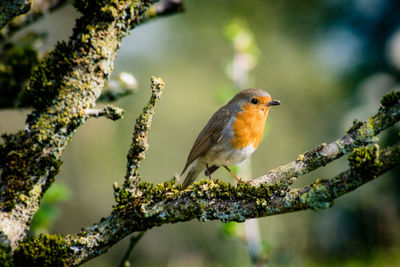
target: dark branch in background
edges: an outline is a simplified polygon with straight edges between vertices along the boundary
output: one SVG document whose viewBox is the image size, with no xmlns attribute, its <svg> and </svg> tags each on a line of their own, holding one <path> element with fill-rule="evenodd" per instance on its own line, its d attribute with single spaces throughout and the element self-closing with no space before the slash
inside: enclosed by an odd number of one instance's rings
<svg viewBox="0 0 400 267">
<path fill-rule="evenodd" d="M 19 16 L 5 26 L 0 33 L 0 43 L 9 38 L 15 33 L 19 30 L 29 25 L 43 17 L 47 13 L 54 11 L 63 6 L 69 1 L 67 0 L 41 0 L 39 1 L 34 1 L 32 6 L 30 10 L 27 14 Z"/>
<path fill-rule="evenodd" d="M 20 101 L 19 97 L 20 93 L 25 87 L 28 79 L 32 70 L 39 63 L 39 56 L 36 50 L 37 49 L 32 41 L 32 36 L 36 36 L 35 41 L 43 42 L 45 34 L 31 33 L 27 37 L 14 43 L 9 43 L 5 45 L 0 53 L 0 96 L 0 109 L 5 108 L 15 108 L 19 106 Z M 20 30 L 43 17 L 44 14 L 54 11 L 63 6 L 69 1 L 65 0 L 42 0 L 40 1 L 35 1 L 31 10 L 27 15 L 20 16 L 6 26 L 0 33 L 0 43 L 4 42 L 6 38 L 11 37 L 16 31 Z M 141 22 L 144 23 L 160 16 L 166 16 L 175 14 L 184 11 L 184 6 L 181 0 L 168 0 L 158 2 L 149 8 L 145 14 L 141 17 Z M 108 87 L 103 90 L 98 100 L 102 102 L 111 102 L 136 92 L 136 89 L 128 86 L 121 86 L 117 85 Z M 13 52 L 18 48 L 18 53 Z M 15 50 L 10 50 L 11 46 Z"/>
<path fill-rule="evenodd" d="M 119 267 L 124 267 L 129 266 L 131 265 L 127 265 L 127 263 L 129 259 L 129 257 L 132 251 L 138 242 L 143 236 L 145 232 L 140 232 L 139 234 L 133 235 L 130 239 L 129 245 L 127 250 L 124 255 L 119 265 Z"/>
<path fill-rule="evenodd" d="M 23 248 L 17 251 L 18 259 L 24 259 L 29 262 L 37 259 L 50 257 L 54 250 L 48 255 L 44 253 L 39 256 L 31 251 L 40 251 L 39 244 L 51 240 L 58 251 L 62 252 L 60 257 L 53 264 L 65 263 L 69 265 L 78 265 L 107 251 L 112 245 L 133 232 L 142 232 L 153 227 L 168 223 L 182 222 L 197 219 L 201 221 L 218 220 L 225 222 L 234 221 L 242 222 L 250 218 L 269 216 L 301 210 L 327 208 L 333 205 L 333 201 L 344 194 L 352 191 L 391 169 L 400 165 L 400 144 L 380 150 L 377 144 L 365 146 L 363 144 L 381 131 L 389 127 L 399 120 L 400 104 L 400 92 L 392 93 L 384 97 L 381 102 L 383 107 L 369 121 L 371 125 L 373 134 L 359 135 L 349 156 L 350 169 L 330 179 L 324 180 L 317 179 L 314 183 L 301 188 L 291 189 L 286 187 L 282 187 L 280 183 L 270 185 L 263 183 L 257 183 L 257 187 L 248 183 L 241 183 L 236 186 L 219 181 L 202 180 L 185 190 L 181 190 L 181 185 L 176 185 L 174 181 L 156 185 L 145 182 L 137 183 L 135 193 L 124 187 L 114 186 L 116 203 L 110 215 L 97 223 L 84 229 L 79 234 L 62 236 L 52 235 L 45 235 L 39 236 L 23 244 Z M 314 153 L 316 164 L 321 165 L 325 158 Z M 382 114 L 382 121 L 372 122 Z M 351 131 L 362 128 L 358 123 Z"/>
<path fill-rule="evenodd" d="M 0 1 L 0 30 L 4 28 L 6 24 L 13 19 L 15 17 L 26 13 L 30 10 L 31 6 L 31 1 L 29 0 L 4 0 Z"/>
<path fill-rule="evenodd" d="M 19 104 L 18 96 L 25 87 L 33 69 L 39 64 L 39 55 L 35 48 L 36 44 L 42 43 L 46 35 L 33 33 L 28 33 L 21 39 L 16 42 L 5 44 L 0 52 L 0 109 L 17 107 Z"/>
</svg>

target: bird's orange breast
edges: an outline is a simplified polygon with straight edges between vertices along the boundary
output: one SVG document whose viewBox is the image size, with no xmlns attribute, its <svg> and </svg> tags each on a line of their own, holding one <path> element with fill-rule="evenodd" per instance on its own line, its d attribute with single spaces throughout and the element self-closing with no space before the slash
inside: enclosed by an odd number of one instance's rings
<svg viewBox="0 0 400 267">
<path fill-rule="evenodd" d="M 230 140 L 233 148 L 241 149 L 252 144 L 254 148 L 257 148 L 262 139 L 266 120 L 268 113 L 269 108 L 265 106 L 254 105 L 250 104 L 247 104 L 242 107 L 242 111 L 236 112 L 236 115 L 235 119 L 232 124 L 233 135 Z"/>
</svg>

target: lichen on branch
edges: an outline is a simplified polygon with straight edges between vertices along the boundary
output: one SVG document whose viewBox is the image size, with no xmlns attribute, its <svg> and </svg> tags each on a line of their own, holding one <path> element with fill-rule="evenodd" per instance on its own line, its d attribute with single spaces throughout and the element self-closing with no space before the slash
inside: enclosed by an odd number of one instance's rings
<svg viewBox="0 0 400 267">
<path fill-rule="evenodd" d="M 85 111 L 94 107 L 104 85 L 113 69 L 113 63 L 122 38 L 136 25 L 141 21 L 143 15 L 153 1 L 125 1 L 109 0 L 107 1 L 75 1 L 75 3 L 85 15 L 78 19 L 72 35 L 68 42 L 59 42 L 49 56 L 34 67 L 29 86 L 22 94 L 21 104 L 35 108 L 28 116 L 25 130 L 16 133 L 2 136 L 4 141 L 0 146 L 0 186 L 2 190 L 0 194 L 0 225 L 1 233 L 0 243 L 5 246 L 10 246 L 14 251 L 27 234 L 32 217 L 38 209 L 40 200 L 46 190 L 53 182 L 61 166 L 61 155 L 79 126 L 85 123 L 90 116 Z"/>
<path fill-rule="evenodd" d="M 393 91 L 384 96 L 381 101 L 382 105 L 378 112 L 365 122 L 354 121 L 352 127 L 348 129 L 343 137 L 329 144 L 323 143 L 315 148 L 299 155 L 296 160 L 269 171 L 268 173 L 250 182 L 254 185 L 258 185 L 264 183 L 277 183 L 282 184 L 285 188 L 289 185 L 297 178 L 308 173 L 333 161 L 352 151 L 353 148 L 360 147 L 376 142 L 378 140 L 377 135 L 384 130 L 393 125 L 400 120 L 400 92 Z"/>
<path fill-rule="evenodd" d="M 241 183 L 234 185 L 217 180 L 201 180 L 184 190 L 175 180 L 155 185 L 145 181 L 135 180 L 135 192 L 124 186 L 120 188 L 114 185 L 116 202 L 110 215 L 97 223 L 84 229 L 80 233 L 64 236 L 63 243 L 68 245 L 70 253 L 63 260 L 71 265 L 78 265 L 105 252 L 114 244 L 133 232 L 141 232 L 168 223 L 182 222 L 197 219 L 201 221 L 218 220 L 225 222 L 234 221 L 242 222 L 250 218 L 269 216 L 302 210 L 310 209 L 314 210 L 331 207 L 337 198 L 356 189 L 386 172 L 400 165 L 400 145 L 398 144 L 382 149 L 376 144 L 364 146 L 362 140 L 356 138 L 361 136 L 367 140 L 375 140 L 374 135 L 400 120 L 399 94 L 395 93 L 384 97 L 383 105 L 378 113 L 371 117 L 369 125 L 358 123 L 347 132 L 357 139 L 348 150 L 350 168 L 330 179 L 316 179 L 313 183 L 301 188 L 293 188 L 283 187 L 279 179 L 274 183 L 259 183 L 255 185 L 250 183 Z M 321 146 L 304 156 L 318 158 L 326 146 Z M 145 144 L 133 142 L 135 146 L 139 145 L 140 150 L 131 150 L 134 156 L 139 161 L 143 158 L 134 153 L 147 149 Z M 146 134 L 138 138 L 145 138 L 147 132 L 146 123 L 139 123 L 138 128 L 135 132 L 139 133 L 144 129 Z M 364 127 L 372 130 L 366 135 L 361 135 L 358 130 Z M 150 104 L 150 111 L 154 106 Z M 296 161 L 305 159 L 301 158 Z"/>
<path fill-rule="evenodd" d="M 0 30 L 4 28 L 14 17 L 27 13 L 30 9 L 32 4 L 30 0 L 3 0 L 1 1 L 0 2 Z"/>
<path fill-rule="evenodd" d="M 124 188 L 135 190 L 133 189 L 139 180 L 139 169 L 140 163 L 145 157 L 145 152 L 148 148 L 147 137 L 150 129 L 155 107 L 157 102 L 160 98 L 165 87 L 165 83 L 161 78 L 157 78 L 153 76 L 151 79 L 151 85 L 152 93 L 149 101 L 139 116 L 136 121 L 132 138 L 132 142 L 130 146 L 129 151 L 127 155 L 127 170 L 125 178 Z"/>
<path fill-rule="evenodd" d="M 119 119 L 123 118 L 124 112 L 124 110 L 114 106 L 108 105 L 102 109 L 88 109 L 86 110 L 86 114 L 90 117 L 97 118 L 101 117 L 105 117 L 114 121 Z"/>
</svg>

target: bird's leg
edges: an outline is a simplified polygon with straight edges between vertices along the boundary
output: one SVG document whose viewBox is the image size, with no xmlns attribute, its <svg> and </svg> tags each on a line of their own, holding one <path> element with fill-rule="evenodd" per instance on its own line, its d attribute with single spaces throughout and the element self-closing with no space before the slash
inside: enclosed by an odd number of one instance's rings
<svg viewBox="0 0 400 267">
<path fill-rule="evenodd" d="M 211 176 L 208 165 L 207 163 L 206 166 L 207 174 L 210 180 L 212 180 Z"/>
<path fill-rule="evenodd" d="M 238 183 L 242 180 L 238 178 L 233 172 L 233 171 L 230 170 L 227 166 L 223 166 L 237 181 Z"/>
</svg>

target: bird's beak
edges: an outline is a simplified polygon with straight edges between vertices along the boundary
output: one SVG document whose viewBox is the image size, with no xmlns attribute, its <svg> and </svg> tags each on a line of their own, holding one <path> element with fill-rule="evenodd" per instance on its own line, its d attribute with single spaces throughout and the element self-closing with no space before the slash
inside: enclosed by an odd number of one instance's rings
<svg viewBox="0 0 400 267">
<path fill-rule="evenodd" d="M 270 106 L 280 105 L 280 101 L 278 100 L 272 100 L 270 101 L 265 105 Z"/>
</svg>

